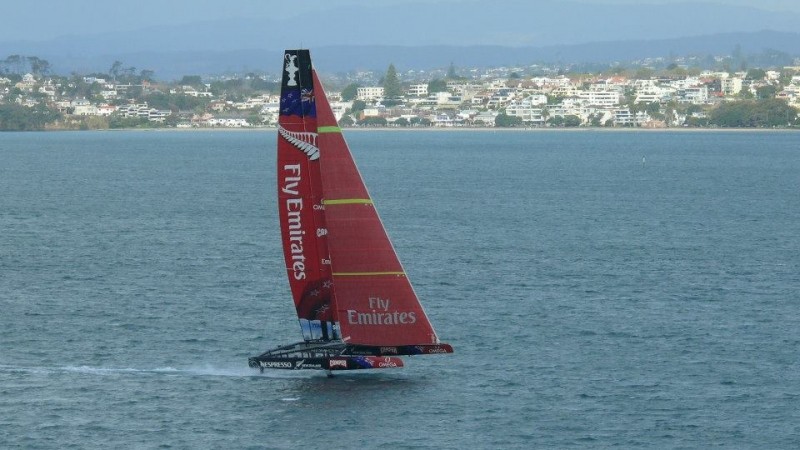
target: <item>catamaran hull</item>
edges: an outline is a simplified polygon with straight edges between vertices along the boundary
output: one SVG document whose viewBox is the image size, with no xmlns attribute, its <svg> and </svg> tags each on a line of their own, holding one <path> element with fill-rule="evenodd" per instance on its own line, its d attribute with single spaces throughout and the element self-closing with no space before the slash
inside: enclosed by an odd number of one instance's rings
<svg viewBox="0 0 800 450">
<path fill-rule="evenodd" d="M 332 371 L 393 368 L 403 367 L 403 360 L 397 357 L 352 356 L 348 357 L 329 357 L 311 358 L 289 357 L 254 357 L 249 359 L 249 363 L 250 367 L 262 370 L 267 369 L 274 369 L 297 370 L 311 369 Z"/>
<path fill-rule="evenodd" d="M 260 355 L 249 358 L 249 367 L 260 369 L 279 369 L 292 370 L 311 369 L 332 371 L 339 370 L 351 370 L 397 368 L 405 366 L 399 355 L 417 355 L 447 353 L 452 353 L 452 347 L 448 344 L 435 344 L 408 346 L 383 346 L 379 347 L 352 345 L 345 344 L 341 342 L 308 342 L 304 341 L 275 348 L 265 352 Z"/>
<path fill-rule="evenodd" d="M 371 346 L 347 345 L 347 353 L 355 355 L 386 356 L 440 354 L 454 353 L 451 344 L 439 344 L 408 345 L 402 346 Z"/>
</svg>

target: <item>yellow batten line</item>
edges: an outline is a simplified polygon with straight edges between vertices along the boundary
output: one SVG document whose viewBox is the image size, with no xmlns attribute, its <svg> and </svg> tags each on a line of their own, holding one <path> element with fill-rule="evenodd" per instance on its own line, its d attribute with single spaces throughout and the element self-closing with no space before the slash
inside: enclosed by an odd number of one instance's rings
<svg viewBox="0 0 800 450">
<path fill-rule="evenodd" d="M 335 272 L 331 275 L 338 276 L 375 276 L 388 275 L 405 276 L 405 272 Z"/>
<path fill-rule="evenodd" d="M 323 199 L 322 204 L 325 205 L 331 205 L 354 204 L 373 204 L 372 200 L 367 198 L 368 199 Z"/>
<path fill-rule="evenodd" d="M 319 134 L 326 133 L 341 133 L 341 128 L 336 126 L 320 126 L 322 127 L 318 127 L 317 133 Z"/>
</svg>

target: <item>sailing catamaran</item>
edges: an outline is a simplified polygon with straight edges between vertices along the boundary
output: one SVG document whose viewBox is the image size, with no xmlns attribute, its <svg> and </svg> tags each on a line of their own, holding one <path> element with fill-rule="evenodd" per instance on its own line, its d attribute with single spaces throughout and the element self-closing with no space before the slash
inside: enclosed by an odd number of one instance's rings
<svg viewBox="0 0 800 450">
<path fill-rule="evenodd" d="M 394 250 L 356 166 L 312 64 L 308 50 L 287 50 L 284 55 L 277 144 L 278 161 L 277 168 L 279 218 L 288 277 L 304 341 L 270 350 L 249 359 L 249 366 L 257 368 L 343 370 L 403 367 L 402 355 L 453 353 L 452 346 L 440 342 L 420 303 Z"/>
</svg>

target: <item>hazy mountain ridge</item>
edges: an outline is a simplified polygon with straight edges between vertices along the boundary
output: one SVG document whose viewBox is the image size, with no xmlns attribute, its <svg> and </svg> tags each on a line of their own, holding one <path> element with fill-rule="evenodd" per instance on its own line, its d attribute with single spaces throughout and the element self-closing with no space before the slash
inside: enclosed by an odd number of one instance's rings
<svg viewBox="0 0 800 450">
<path fill-rule="evenodd" d="M 48 41 L 0 42 L 0 58 L 13 54 L 38 56 L 48 60 L 59 73 L 106 71 L 116 59 L 134 67 L 154 70 L 157 77 L 173 77 L 188 73 L 219 73 L 228 71 L 269 70 L 281 49 L 302 46 L 314 49 L 316 63 L 333 71 L 385 68 L 390 61 L 401 69 L 441 67 L 452 62 L 459 66 L 526 64 L 537 62 L 609 62 L 676 54 L 729 53 L 738 43 L 744 52 L 758 52 L 770 48 L 793 54 L 800 53 L 796 24 L 800 22 L 800 14 L 779 13 L 744 7 L 725 7 L 710 3 L 611 5 L 586 4 L 578 1 L 539 4 L 525 0 L 503 0 L 488 8 L 481 2 L 464 0 L 450 3 L 415 3 L 415 7 L 384 5 L 357 8 L 350 6 L 307 13 L 290 19 L 264 16 L 191 23 L 173 26 L 154 26 L 131 31 L 66 36 Z"/>
<path fill-rule="evenodd" d="M 800 41 L 800 33 L 788 33 L 764 31 L 753 33 L 734 33 L 659 40 L 604 42 L 576 45 L 536 47 L 472 46 L 389 46 L 373 45 L 355 46 L 349 45 L 316 47 L 312 49 L 316 66 L 324 72 L 348 72 L 354 70 L 384 70 L 392 63 L 400 70 L 427 70 L 447 67 L 451 62 L 458 67 L 487 67 L 512 65 L 590 63 L 602 64 L 628 61 L 650 57 L 697 55 L 701 56 L 730 54 L 738 46 L 743 55 L 754 54 L 769 49 L 800 57 L 800 51 L 796 43 Z M 252 71 L 274 73 L 280 70 L 276 63 L 282 56 L 282 50 L 244 49 L 229 51 L 164 51 L 121 53 L 110 55 L 54 55 L 46 57 L 58 73 L 107 72 L 116 59 L 138 68 L 154 70 L 157 79 L 173 79 L 189 74 L 215 74 Z"/>
</svg>

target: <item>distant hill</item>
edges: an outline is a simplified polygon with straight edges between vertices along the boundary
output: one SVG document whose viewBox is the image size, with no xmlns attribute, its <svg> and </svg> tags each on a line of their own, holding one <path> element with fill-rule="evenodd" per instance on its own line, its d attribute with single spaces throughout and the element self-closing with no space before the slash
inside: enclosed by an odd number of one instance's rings
<svg viewBox="0 0 800 450">
<path fill-rule="evenodd" d="M 662 57 L 690 55 L 729 55 L 738 47 L 743 55 L 751 55 L 770 49 L 800 58 L 800 33 L 763 31 L 751 33 L 731 33 L 673 39 L 599 42 L 587 44 L 533 47 L 477 46 L 395 46 L 373 45 L 354 46 L 348 45 L 318 47 L 312 49 L 316 66 L 323 72 L 346 72 L 354 70 L 384 70 L 392 63 L 400 70 L 429 70 L 435 68 L 447 68 L 451 62 L 458 67 L 493 67 L 510 65 L 592 63 L 626 62 L 649 57 Z M 58 73 L 72 73 L 107 72 L 115 60 L 123 61 L 125 65 L 154 70 L 156 78 L 170 80 L 189 74 L 204 75 L 251 71 L 276 73 L 283 50 L 248 49 L 225 51 L 155 51 L 126 53 L 122 52 L 112 55 L 44 55 Z"/>
<path fill-rule="evenodd" d="M 662 57 L 690 55 L 730 55 L 737 47 L 743 55 L 756 54 L 770 49 L 800 58 L 800 33 L 763 31 L 751 33 L 730 33 L 672 39 L 598 42 L 585 44 L 534 47 L 474 46 L 428 46 L 410 47 L 388 46 L 334 46 L 317 48 L 314 52 L 315 64 L 333 71 L 359 69 L 385 69 L 391 62 L 400 70 L 415 69 L 446 68 L 451 62 L 457 66 L 466 67 L 482 66 L 525 65 L 536 63 L 612 63 L 618 61 L 626 62 L 649 57 Z"/>
<path fill-rule="evenodd" d="M 728 54 L 738 43 L 744 52 L 757 52 L 770 48 L 793 54 L 800 52 L 797 30 L 800 14 L 702 2 L 659 4 L 607 4 L 585 3 L 580 0 L 552 1 L 511 0 L 456 0 L 445 2 L 406 1 L 402 4 L 375 2 L 368 6 L 321 7 L 294 17 L 269 15 L 269 8 L 241 13 L 247 17 L 91 34 L 88 27 L 78 29 L 75 34 L 45 41 L 0 42 L 0 58 L 13 54 L 36 56 L 49 60 L 58 73 L 107 71 L 116 59 L 129 66 L 154 70 L 157 77 L 167 78 L 189 73 L 200 74 L 248 70 L 272 70 L 275 55 L 283 49 L 303 46 L 314 49 L 317 64 L 335 72 L 359 68 L 384 68 L 392 61 L 400 68 L 425 68 L 446 66 L 451 62 L 462 66 L 520 64 L 534 62 L 604 62 L 674 54 L 701 53 Z"/>
</svg>

